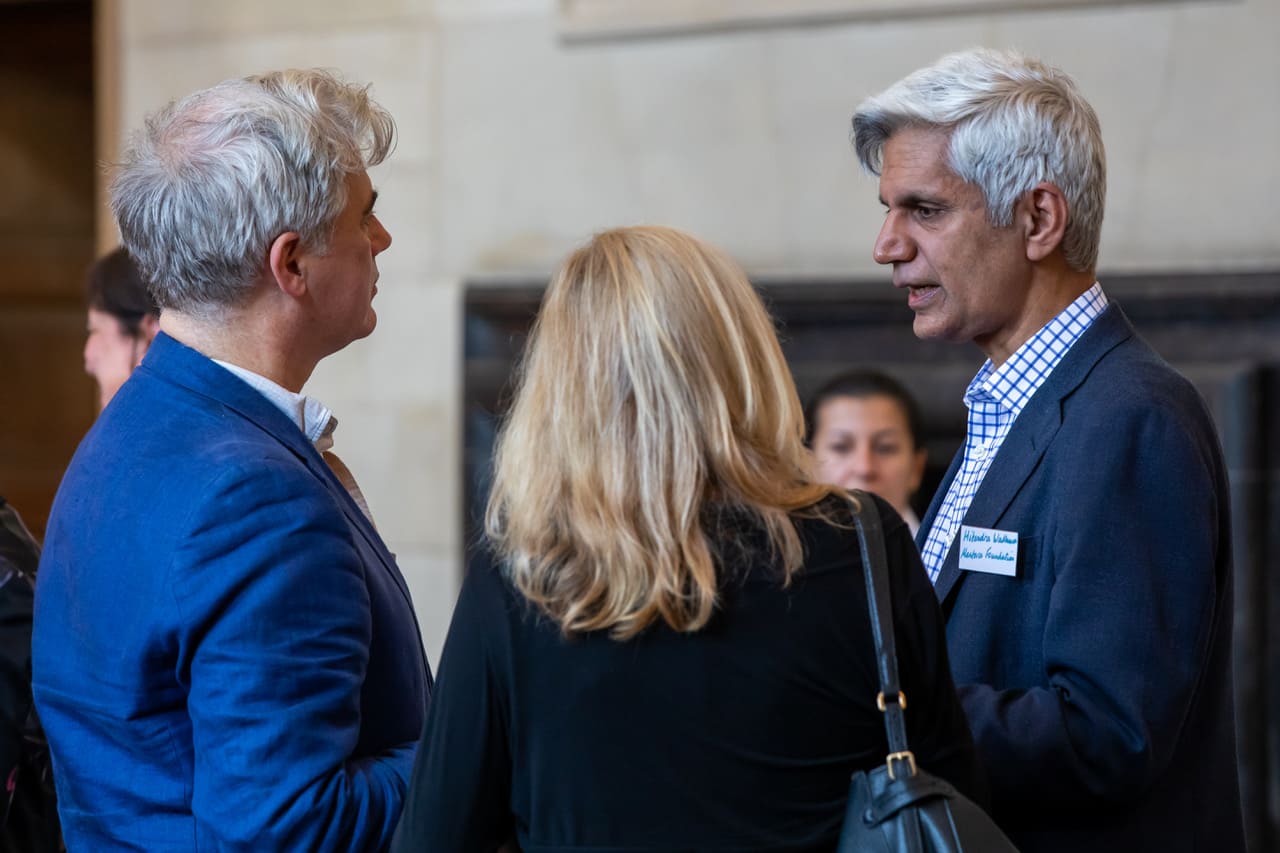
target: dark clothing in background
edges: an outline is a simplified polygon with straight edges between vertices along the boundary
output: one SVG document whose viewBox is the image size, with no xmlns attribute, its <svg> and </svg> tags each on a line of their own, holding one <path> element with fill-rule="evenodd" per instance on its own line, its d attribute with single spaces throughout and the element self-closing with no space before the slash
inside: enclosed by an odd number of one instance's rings
<svg viewBox="0 0 1280 853">
<path fill-rule="evenodd" d="M 854 532 L 815 518 L 797 523 L 806 547 L 806 564 L 785 589 L 760 532 L 736 521 L 722 548 L 723 580 L 720 607 L 707 628 L 681 635 L 658 623 L 633 640 L 618 642 L 599 632 L 566 639 L 553 622 L 534 612 L 497 570 L 475 570 L 465 579 L 442 657 L 439 679 L 393 851 L 490 851 L 514 831 L 524 852 L 666 850 L 831 851 L 838 835 L 852 771 L 882 764 L 887 750 L 864 583 Z M 910 741 L 920 764 L 985 803 L 986 796 L 969 733 L 952 684 L 937 603 L 906 526 L 886 504 L 877 500 L 884 524 Z M 849 520 L 847 504 L 833 499 L 828 506 L 836 518 Z"/>
<path fill-rule="evenodd" d="M 37 543 L 12 507 L 0 496 L 0 784 L 0 850 L 4 853 L 39 853 L 61 849 L 55 795 L 48 754 L 32 704 L 30 662 L 34 583 L 40 551 Z"/>
</svg>

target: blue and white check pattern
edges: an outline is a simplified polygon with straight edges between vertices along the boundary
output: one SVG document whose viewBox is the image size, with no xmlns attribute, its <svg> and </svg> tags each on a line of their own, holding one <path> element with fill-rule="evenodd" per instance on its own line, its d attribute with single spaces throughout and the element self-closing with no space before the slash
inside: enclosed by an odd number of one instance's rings
<svg viewBox="0 0 1280 853">
<path fill-rule="evenodd" d="M 931 581 L 936 583 L 957 532 L 992 462 L 1018 415 L 1070 348 L 1108 305 L 1108 300 L 1097 282 L 1020 347 L 997 370 L 990 360 L 986 361 L 966 390 L 964 401 L 968 409 L 968 424 L 962 467 L 953 480 L 929 532 L 921 555 Z"/>
</svg>

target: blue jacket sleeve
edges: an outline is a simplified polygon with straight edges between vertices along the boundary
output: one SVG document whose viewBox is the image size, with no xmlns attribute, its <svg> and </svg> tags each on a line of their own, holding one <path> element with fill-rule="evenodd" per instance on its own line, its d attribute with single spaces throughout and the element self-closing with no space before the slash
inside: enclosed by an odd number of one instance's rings
<svg viewBox="0 0 1280 853">
<path fill-rule="evenodd" d="M 186 688 L 194 751 L 192 806 L 200 846 L 221 850 L 379 850 L 387 846 L 399 814 L 415 747 L 410 742 L 375 754 L 361 754 L 361 695 L 369 660 L 371 629 L 369 590 L 349 525 L 336 504 L 303 467 L 255 460 L 222 473 L 198 502 L 170 568 L 171 589 L 182 621 L 177 678 Z"/>
</svg>

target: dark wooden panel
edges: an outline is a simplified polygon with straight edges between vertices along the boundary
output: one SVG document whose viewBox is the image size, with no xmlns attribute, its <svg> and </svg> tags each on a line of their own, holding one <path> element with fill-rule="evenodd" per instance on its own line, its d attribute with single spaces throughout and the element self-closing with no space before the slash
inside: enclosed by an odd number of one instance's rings
<svg viewBox="0 0 1280 853">
<path fill-rule="evenodd" d="M 85 2 L 0 5 L 0 152 L 0 271 L 0 362 L 6 371 L 0 403 L 0 490 L 18 510 L 36 535 L 42 536 L 52 498 L 71 452 L 93 419 L 95 405 L 90 381 L 82 374 L 82 348 L 84 339 L 83 276 L 94 252 L 94 138 L 91 3 Z"/>
<path fill-rule="evenodd" d="M 0 426 L 0 489 L 38 536 L 42 535 L 51 502 L 62 473 L 79 441 L 93 420 L 94 392 L 91 380 L 83 372 L 84 315 L 79 303 L 67 307 L 30 310 L 9 308 L 0 313 L 0 363 L 5 366 Z"/>
</svg>

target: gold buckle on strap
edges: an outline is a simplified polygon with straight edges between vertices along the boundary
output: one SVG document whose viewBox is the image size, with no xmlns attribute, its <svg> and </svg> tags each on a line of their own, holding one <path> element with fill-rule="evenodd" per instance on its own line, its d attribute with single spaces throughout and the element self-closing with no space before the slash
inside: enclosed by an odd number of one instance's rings
<svg viewBox="0 0 1280 853">
<path fill-rule="evenodd" d="M 898 761 L 907 761 L 910 771 L 909 776 L 915 776 L 917 772 L 917 765 L 912 751 L 902 751 L 889 754 L 886 759 L 886 766 L 890 780 L 896 779 L 894 771 L 894 763 Z"/>
<path fill-rule="evenodd" d="M 886 700 L 883 692 L 879 692 L 877 696 L 877 707 L 882 712 L 886 712 Z M 901 690 L 897 695 L 897 703 L 900 709 L 906 710 L 907 705 L 905 695 Z"/>
</svg>

